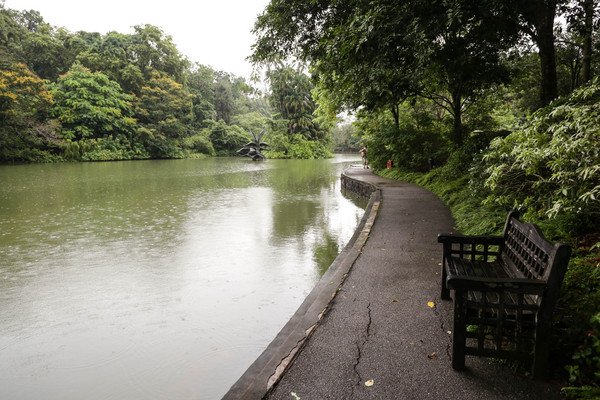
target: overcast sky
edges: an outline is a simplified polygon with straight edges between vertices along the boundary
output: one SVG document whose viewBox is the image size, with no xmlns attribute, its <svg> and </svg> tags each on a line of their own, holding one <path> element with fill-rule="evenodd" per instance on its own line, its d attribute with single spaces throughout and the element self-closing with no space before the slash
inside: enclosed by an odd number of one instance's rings
<svg viewBox="0 0 600 400">
<path fill-rule="evenodd" d="M 98 1 L 74 0 L 5 0 L 5 8 L 20 10 L 38 10 L 46 22 L 54 26 L 63 27 L 72 32 L 83 31 L 104 33 L 115 31 L 126 34 L 133 33 L 133 25 L 151 24 L 160 27 L 166 35 L 171 36 L 179 51 L 191 61 L 196 62 L 246 78 L 251 74 L 251 66 L 245 59 L 250 53 L 254 39 L 250 31 L 258 14 L 262 13 L 270 0 L 102 0 Z"/>
</svg>

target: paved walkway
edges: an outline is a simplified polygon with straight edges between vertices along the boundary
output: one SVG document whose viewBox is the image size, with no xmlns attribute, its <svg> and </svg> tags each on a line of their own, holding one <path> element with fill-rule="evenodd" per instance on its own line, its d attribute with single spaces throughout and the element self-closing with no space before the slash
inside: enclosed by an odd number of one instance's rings
<svg viewBox="0 0 600 400">
<path fill-rule="evenodd" d="M 224 399 L 262 399 L 282 400 L 361 399 L 559 399 L 559 387 L 550 383 L 536 382 L 482 358 L 467 357 L 467 370 L 462 372 L 452 371 L 450 358 L 452 303 L 440 299 L 440 266 L 441 248 L 437 241 L 437 233 L 453 231 L 453 222 L 448 208 L 432 193 L 415 185 L 390 180 L 376 176 L 368 169 L 353 167 L 345 173 L 356 181 L 371 183 L 380 189 L 372 199 L 356 235 L 317 286 L 300 309 L 272 344 L 229 392 Z"/>
</svg>

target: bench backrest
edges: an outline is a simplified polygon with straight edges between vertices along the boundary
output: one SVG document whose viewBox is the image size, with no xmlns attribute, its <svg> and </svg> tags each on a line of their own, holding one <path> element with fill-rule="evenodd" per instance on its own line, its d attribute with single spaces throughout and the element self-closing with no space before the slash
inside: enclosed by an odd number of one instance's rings
<svg viewBox="0 0 600 400">
<path fill-rule="evenodd" d="M 534 279 L 547 280 L 550 268 L 549 262 L 553 247 L 544 237 L 538 227 L 530 223 L 524 223 L 518 220 L 518 214 L 512 211 L 507 219 L 503 234 L 504 240 L 504 247 L 502 250 L 502 257 L 505 264 L 511 267 L 525 278 Z"/>
<path fill-rule="evenodd" d="M 547 281 L 547 291 L 546 296 L 550 297 L 549 301 L 553 304 L 556 299 L 566 271 L 571 250 L 569 246 L 559 243 L 552 245 L 545 238 L 539 227 L 530 223 L 524 223 L 518 220 L 519 212 L 511 211 L 507 217 L 503 235 L 505 244 L 501 250 L 501 257 L 505 264 L 519 277 L 542 280 Z"/>
</svg>

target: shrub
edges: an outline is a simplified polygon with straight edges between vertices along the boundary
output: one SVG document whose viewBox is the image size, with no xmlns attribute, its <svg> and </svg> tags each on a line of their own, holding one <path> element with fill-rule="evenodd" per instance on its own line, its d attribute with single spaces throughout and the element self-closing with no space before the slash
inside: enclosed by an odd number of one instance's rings
<svg viewBox="0 0 600 400">
<path fill-rule="evenodd" d="M 484 159 L 488 163 L 486 185 L 492 191 L 486 202 L 496 202 L 510 208 L 525 210 L 528 217 L 535 219 L 562 217 L 571 224 L 568 228 L 571 233 L 582 232 L 594 227 L 600 222 L 600 128 L 600 80 L 596 79 L 593 83 L 574 92 L 570 97 L 558 100 L 535 113 L 522 129 L 502 139 L 494 140 Z"/>
<path fill-rule="evenodd" d="M 115 137 L 107 135 L 106 137 L 95 139 L 88 139 L 77 142 L 68 142 L 65 151 L 65 158 L 74 160 L 89 161 L 131 160 L 132 159 L 146 159 L 151 157 L 142 144 L 135 142 L 131 142 L 123 135 L 118 135 Z"/>
<path fill-rule="evenodd" d="M 448 144 L 443 137 L 441 131 L 430 116 L 416 111 L 408 104 L 403 104 L 400 108 L 399 120 L 397 126 L 389 112 L 384 111 L 367 115 L 359 115 L 359 120 L 355 123 L 365 143 L 368 145 L 370 166 L 382 168 L 387 164 L 387 160 L 392 160 L 395 165 L 413 171 L 427 171 L 429 167 L 428 159 L 432 158 L 440 162 L 446 159 Z"/>
<path fill-rule="evenodd" d="M 224 156 L 232 156 L 250 140 L 249 138 L 250 134 L 245 134 L 240 127 L 233 125 L 228 125 L 223 121 L 221 120 L 217 122 L 211 121 L 208 127 L 202 132 L 207 133 L 217 155 Z"/>
<path fill-rule="evenodd" d="M 181 141 L 181 145 L 183 149 L 191 150 L 196 153 L 206 154 L 213 156 L 216 154 L 213 145 L 208 137 L 202 134 L 198 134 L 193 136 L 185 138 Z"/>
</svg>

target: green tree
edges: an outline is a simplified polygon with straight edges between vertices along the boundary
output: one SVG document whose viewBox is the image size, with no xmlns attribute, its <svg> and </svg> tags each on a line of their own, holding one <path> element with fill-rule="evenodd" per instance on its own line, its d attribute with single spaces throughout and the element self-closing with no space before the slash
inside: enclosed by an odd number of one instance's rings
<svg viewBox="0 0 600 400">
<path fill-rule="evenodd" d="M 74 38 L 73 42 L 82 43 L 84 50 L 77 54 L 77 60 L 83 65 L 93 71 L 101 71 L 105 74 L 112 80 L 119 83 L 123 90 L 128 93 L 138 93 L 146 78 L 144 76 L 139 66 L 133 62 L 131 48 L 133 41 L 132 35 L 127 35 L 112 31 L 101 37 L 99 43 L 90 43 L 85 32 L 81 32 Z"/>
<path fill-rule="evenodd" d="M 215 73 L 212 68 L 199 64 L 195 64 L 193 68 L 187 71 L 187 75 L 185 81 L 185 88 L 192 96 L 193 110 L 194 118 L 193 125 L 196 127 L 202 127 L 206 124 L 207 120 L 212 119 L 215 112 L 215 96 L 214 77 Z"/>
<path fill-rule="evenodd" d="M 314 114 L 317 108 L 312 93 L 315 88 L 311 82 L 309 76 L 303 73 L 301 68 L 295 69 L 290 66 L 280 64 L 275 68 L 268 71 L 266 77 L 269 83 L 271 91 L 269 98 L 270 104 L 276 113 L 275 118 L 287 121 L 287 135 L 301 135 L 305 140 L 317 141 L 325 138 L 327 132 L 318 122 Z"/>
<path fill-rule="evenodd" d="M 334 149 L 334 151 L 341 152 L 354 152 L 358 153 L 360 147 L 358 134 L 355 126 L 349 123 L 344 123 L 336 126 L 332 131 L 332 138 Z"/>
<path fill-rule="evenodd" d="M 131 39 L 131 44 L 128 49 L 128 55 L 132 63 L 137 66 L 147 81 L 153 78 L 153 72 L 164 73 L 176 82 L 183 83 L 185 72 L 189 65 L 189 61 L 184 56 L 180 54 L 170 35 L 165 35 L 161 29 L 152 25 L 147 24 L 142 26 L 138 25 L 134 27 L 135 31 Z"/>
<path fill-rule="evenodd" d="M 20 26 L 17 21 L 17 16 L 15 12 L 11 10 L 5 9 L 3 4 L 0 4 L 0 55 L 2 58 L 0 61 L 10 63 L 8 60 L 10 57 L 12 61 L 16 61 L 18 57 L 15 56 L 22 54 L 20 43 L 22 37 L 26 32 L 25 28 Z"/>
<path fill-rule="evenodd" d="M 214 86 L 214 101 L 215 117 L 216 121 L 223 120 L 226 124 L 230 124 L 234 106 L 234 90 L 228 76 L 223 76 L 218 78 Z"/>
<path fill-rule="evenodd" d="M 183 86 L 172 79 L 161 75 L 157 72 L 153 72 L 152 77 L 145 86 L 141 88 L 140 94 L 135 103 L 135 114 L 140 125 L 138 132 L 139 137 L 147 146 L 151 154 L 156 157 L 170 157 L 179 156 L 179 151 L 177 145 L 177 140 L 187 137 L 193 133 L 190 126 L 193 118 L 193 111 L 192 95 L 183 90 Z"/>
<path fill-rule="evenodd" d="M 53 114 L 62 124 L 62 136 L 68 140 L 79 140 L 87 138 L 101 138 L 106 135 L 114 135 L 123 134 L 130 138 L 136 126 L 133 116 L 132 102 L 133 97 L 124 93 L 116 82 L 111 81 L 107 76 L 99 72 L 93 73 L 79 64 L 75 64 L 68 73 L 60 77 L 52 87 L 52 93 L 55 103 Z"/>
<path fill-rule="evenodd" d="M 581 72 L 580 82 L 584 84 L 590 81 L 592 76 L 594 52 L 594 31 L 598 29 L 600 9 L 597 2 L 590 0 L 573 1 L 562 7 L 562 11 L 565 16 L 567 21 L 568 35 L 570 39 L 569 44 L 578 49 Z"/>
<path fill-rule="evenodd" d="M 87 67 L 94 71 L 101 71 L 115 81 L 119 83 L 126 92 L 138 95 L 144 83 L 152 78 L 154 72 L 162 73 L 179 83 L 183 83 L 190 62 L 178 51 L 170 36 L 166 35 L 160 28 L 150 25 L 134 26 L 135 34 L 123 34 L 112 31 L 101 37 L 85 32 L 78 32 L 69 43 L 72 47 L 78 47 L 77 60 Z"/>
<path fill-rule="evenodd" d="M 24 17 L 25 12 L 15 14 L 21 16 L 22 24 L 32 30 L 26 30 L 20 40 L 19 49 L 16 54 L 39 76 L 43 79 L 55 81 L 60 75 L 66 73 L 74 62 L 78 49 L 71 49 L 65 46 L 72 39 L 72 34 L 63 28 L 56 28 L 44 22 L 37 12 L 32 12 L 34 16 Z M 36 16 L 40 17 L 32 22 L 29 21 Z"/>
<path fill-rule="evenodd" d="M 541 84 L 540 88 L 541 102 L 543 106 L 547 105 L 558 96 L 558 87 L 556 61 L 555 46 L 554 25 L 560 4 L 566 2 L 566 0 L 533 0 L 527 1 L 511 0 L 507 2 L 498 1 L 496 5 L 506 16 L 505 21 L 512 25 L 513 24 L 523 33 L 529 37 L 537 46 L 539 57 L 541 76 Z"/>
</svg>

